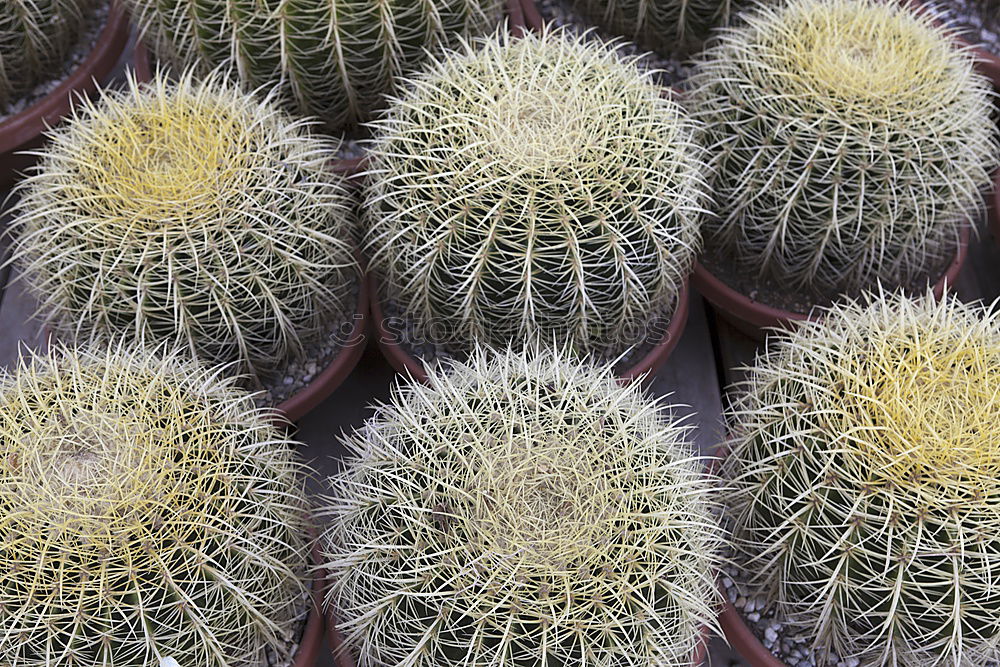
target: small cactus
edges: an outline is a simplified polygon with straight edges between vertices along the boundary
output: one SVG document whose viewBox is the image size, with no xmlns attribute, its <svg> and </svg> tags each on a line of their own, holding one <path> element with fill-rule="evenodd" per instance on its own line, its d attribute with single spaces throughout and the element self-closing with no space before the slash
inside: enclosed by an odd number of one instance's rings
<svg viewBox="0 0 1000 667">
<path fill-rule="evenodd" d="M 126 0 L 157 56 L 175 67 L 198 66 L 202 75 L 215 67 L 226 67 L 250 87 L 278 86 L 291 111 L 321 119 L 332 130 L 339 130 L 367 119 L 381 104 L 385 94 L 394 90 L 398 76 L 421 65 L 428 51 L 456 43 L 459 37 L 485 33 L 501 22 L 502 4 L 499 0 L 397 0 L 380 3 L 357 0 L 177 0 L 166 4 L 160 0 Z"/>
<path fill-rule="evenodd" d="M 95 0 L 3 0 L 0 4 L 0 111 L 25 96 L 36 86 L 50 76 L 55 75 L 70 53 L 84 25 L 86 15 L 96 4 Z"/>
<path fill-rule="evenodd" d="M 303 466 L 295 460 L 291 444 L 244 392 L 227 380 L 176 354 L 159 355 L 122 343 L 109 348 L 61 349 L 22 360 L 14 370 L 0 372 L 0 664 L 12 667 L 147 667 L 159 664 L 210 667 L 286 664 L 299 640 L 308 608 L 310 554 Z"/>
<path fill-rule="evenodd" d="M 687 665 L 715 616 L 715 564 L 722 537 L 709 499 L 710 487 L 691 448 L 687 430 L 668 408 L 646 397 L 637 386 L 621 387 L 609 369 L 584 366 L 564 352 L 492 354 L 478 348 L 468 363 L 431 371 L 429 383 L 402 385 L 365 426 L 345 439 L 349 454 L 345 470 L 331 480 L 332 496 L 325 500 L 328 528 L 321 540 L 330 580 L 327 601 L 350 650 L 362 667 L 408 664 L 417 667 L 449 665 Z"/>
<path fill-rule="evenodd" d="M 733 437 L 721 472 L 731 486 L 726 498 L 726 514 L 734 532 L 734 544 L 758 594 L 778 603 L 787 635 L 810 638 L 816 648 L 865 665 L 982 667 L 1000 661 L 1000 592 L 995 579 L 1000 567 L 1000 420 L 1000 315 L 983 306 L 881 294 L 831 308 L 822 323 L 804 322 L 797 331 L 772 338 L 770 351 L 757 359 L 729 416 Z"/>
<path fill-rule="evenodd" d="M 576 6 L 590 19 L 611 33 L 623 36 L 645 48 L 668 54 L 682 54 L 697 46 L 707 37 L 710 30 L 726 21 L 732 9 L 733 0 L 575 0 Z"/>
<path fill-rule="evenodd" d="M 988 81 L 974 71 L 972 56 L 954 47 L 947 33 L 897 3 L 874 0 L 790 0 L 772 4 L 761 3 L 742 15 L 740 26 L 721 31 L 716 42 L 698 61 L 692 80 L 692 113 L 706 124 L 704 140 L 712 157 L 718 215 L 703 226 L 706 246 L 724 251 L 748 269 L 800 288 L 856 293 L 881 281 L 889 286 L 907 286 L 930 277 L 932 283 L 956 251 L 961 228 L 982 211 L 982 189 L 990 183 L 990 172 L 997 164 L 998 148 Z"/>
<path fill-rule="evenodd" d="M 344 183 L 325 168 L 332 143 L 308 132 L 304 123 L 289 118 L 269 100 L 258 101 L 213 77 L 196 83 L 189 72 L 174 84 L 159 75 L 149 84 L 106 93 L 99 103 L 84 103 L 65 126 L 53 132 L 36 173 L 22 183 L 11 230 L 15 239 L 14 256 L 39 303 L 39 313 L 63 336 L 78 339 L 124 335 L 150 342 L 178 343 L 208 363 L 234 363 L 241 372 L 268 375 L 301 353 L 305 346 L 328 333 L 331 323 L 354 314 L 359 270 L 352 252 L 353 203 Z"/>
<path fill-rule="evenodd" d="M 374 272 L 423 337 L 467 350 L 475 341 L 501 346 L 518 339 L 569 340 L 579 351 L 616 353 L 639 340 L 652 321 L 672 311 L 700 244 L 698 225 L 706 196 L 702 152 L 693 139 L 695 127 L 683 110 L 614 49 L 555 31 L 515 39 L 499 33 L 434 61 L 376 126 L 366 197 L 366 245 Z"/>
</svg>

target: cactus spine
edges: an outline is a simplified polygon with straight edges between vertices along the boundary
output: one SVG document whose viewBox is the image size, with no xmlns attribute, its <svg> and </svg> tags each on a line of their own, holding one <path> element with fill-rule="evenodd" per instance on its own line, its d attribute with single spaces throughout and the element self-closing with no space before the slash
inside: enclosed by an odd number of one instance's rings
<svg viewBox="0 0 1000 667">
<path fill-rule="evenodd" d="M 0 5 L 0 110 L 26 95 L 48 76 L 54 75 L 68 56 L 84 24 L 84 16 L 95 6 L 95 0 L 4 0 Z"/>
<path fill-rule="evenodd" d="M 816 647 L 867 665 L 982 667 L 1000 660 L 1000 592 L 995 581 L 1000 562 L 1000 452 L 997 442 L 997 416 L 1000 411 L 1000 316 L 979 305 L 881 295 L 832 308 L 822 323 L 804 323 L 797 332 L 772 339 L 772 350 L 759 358 L 749 373 L 742 396 L 728 414 L 734 432 L 722 473 L 732 488 L 725 501 L 735 544 L 749 572 L 759 574 L 752 586 L 780 606 L 788 635 L 811 637 Z"/>
<path fill-rule="evenodd" d="M 760 4 L 744 14 L 739 27 L 725 30 L 698 63 L 692 81 L 694 115 L 706 123 L 705 139 L 717 174 L 715 189 L 719 216 L 704 226 L 706 245 L 724 250 L 750 269 L 800 287 L 854 291 L 882 282 L 895 286 L 930 277 L 953 257 L 961 228 L 983 208 L 981 192 L 997 162 L 998 149 L 988 82 L 974 71 L 972 57 L 954 47 L 947 33 L 897 4 L 871 0 L 792 0 L 774 4 Z"/>
<path fill-rule="evenodd" d="M 725 22 L 731 11 L 732 0 L 575 0 L 575 4 L 588 18 L 614 34 L 621 35 L 645 48 L 666 53 L 684 53 L 702 42 L 712 28 Z"/>
<path fill-rule="evenodd" d="M 385 94 L 393 90 L 398 76 L 421 65 L 426 51 L 456 43 L 457 38 L 483 33 L 500 23 L 502 4 L 499 0 L 396 0 L 392 3 L 351 0 L 178 0 L 168 3 L 157 0 L 126 0 L 158 56 L 176 67 L 197 66 L 202 74 L 217 66 L 230 69 L 250 87 L 279 86 L 288 105 L 299 114 L 319 117 L 330 129 L 337 130 L 366 119 L 379 107 Z"/>
<path fill-rule="evenodd" d="M 107 92 L 99 103 L 84 103 L 65 126 L 53 133 L 36 173 L 23 182 L 12 229 L 15 239 L 14 256 L 40 303 L 39 312 L 63 335 L 74 338 L 127 335 L 139 340 L 178 343 L 209 363 L 235 363 L 242 372 L 270 374 L 330 330 L 330 323 L 354 314 L 358 268 L 352 254 L 353 204 L 344 183 L 324 168 L 333 144 L 308 132 L 303 122 L 288 119 L 270 100 L 259 101 L 212 77 L 196 83 L 189 72 L 174 84 L 159 76 L 143 87 L 132 81 L 127 91 Z"/>
<path fill-rule="evenodd" d="M 366 195 L 366 244 L 372 267 L 422 335 L 468 349 L 477 340 L 504 347 L 509 341 L 535 338 L 568 340 L 581 351 L 616 352 L 640 339 L 654 319 L 671 312 L 700 243 L 698 224 L 705 197 L 702 150 L 693 141 L 695 127 L 680 107 L 613 49 L 553 31 L 517 39 L 497 34 L 433 62 L 377 125 Z"/>
<path fill-rule="evenodd" d="M 298 641 L 308 604 L 309 558 L 303 466 L 296 461 L 289 443 L 245 394 L 224 378 L 176 355 L 161 356 L 130 345 L 117 344 L 107 349 L 64 349 L 22 360 L 13 371 L 0 374 L 0 664 L 11 667 L 74 667 L 80 665 L 147 667 L 169 657 L 182 666 L 222 667 L 284 663 Z"/>
<path fill-rule="evenodd" d="M 330 525 L 321 540 L 330 577 L 328 600 L 351 651 L 362 667 L 408 664 L 419 667 L 459 664 L 543 665 L 547 664 L 688 665 L 705 627 L 714 624 L 714 566 L 721 535 L 708 498 L 710 491 L 683 427 L 668 408 L 644 396 L 638 386 L 621 387 L 609 369 L 582 366 L 565 352 L 489 353 L 479 348 L 468 363 L 431 371 L 429 384 L 402 385 L 364 426 L 344 440 L 350 452 L 346 469 L 332 480 L 325 511 Z"/>
</svg>

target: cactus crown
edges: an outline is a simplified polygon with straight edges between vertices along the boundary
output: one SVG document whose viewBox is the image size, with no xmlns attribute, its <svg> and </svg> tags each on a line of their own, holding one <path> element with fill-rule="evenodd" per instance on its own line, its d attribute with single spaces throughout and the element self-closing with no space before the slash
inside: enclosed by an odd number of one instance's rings
<svg viewBox="0 0 1000 667">
<path fill-rule="evenodd" d="M 277 86 L 288 106 L 299 114 L 319 117 L 332 131 L 366 120 L 381 104 L 384 95 L 394 90 L 398 76 L 421 65 L 427 51 L 455 43 L 458 37 L 480 34 L 494 28 L 501 19 L 502 2 L 498 0 L 395 0 L 391 3 L 317 0 L 181 0 L 170 3 L 153 0 L 125 0 L 160 58 L 176 67 L 197 66 L 202 75 L 216 67 L 226 67 L 250 87 Z"/>
<path fill-rule="evenodd" d="M 1000 601 L 994 574 L 1000 563 L 1000 452 L 996 438 L 1000 408 L 1000 316 L 979 305 L 965 305 L 952 298 L 938 302 L 883 294 L 830 309 L 823 322 L 803 324 L 796 333 L 778 336 L 771 351 L 758 359 L 745 382 L 745 393 L 729 413 L 733 426 L 732 450 L 722 469 L 734 487 L 726 501 L 737 548 L 749 560 L 748 570 L 763 573 L 756 583 L 783 607 L 789 631 L 813 638 L 817 647 L 872 664 L 926 667 L 933 665 L 979 665 L 1000 659 Z"/>
<path fill-rule="evenodd" d="M 677 104 L 660 96 L 662 91 L 613 49 L 556 31 L 515 39 L 499 33 L 433 62 L 377 125 L 367 188 L 367 247 L 374 269 L 421 334 L 467 349 L 474 340 L 502 346 L 515 339 L 556 337 L 586 351 L 615 350 L 636 342 L 652 320 L 673 309 L 700 242 L 698 223 L 705 194 L 701 149 L 693 141 L 694 126 Z"/>
<path fill-rule="evenodd" d="M 288 443 L 245 393 L 223 378 L 175 355 L 160 356 L 132 346 L 117 345 L 109 349 L 65 349 L 31 357 L 0 377 L 0 651 L 5 663 L 19 667 L 87 664 L 114 667 L 144 667 L 170 656 L 183 665 L 261 665 L 269 654 L 286 660 L 298 638 L 307 603 L 304 597 L 309 555 L 302 465 L 296 462 Z"/>
<path fill-rule="evenodd" d="M 712 28 L 725 22 L 733 8 L 733 0 L 575 0 L 575 4 L 588 18 L 611 32 L 636 42 L 642 47 L 662 52 L 682 54 L 695 47 L 705 39 Z"/>
<path fill-rule="evenodd" d="M 934 275 L 954 254 L 961 228 L 982 206 L 981 188 L 989 183 L 989 171 L 997 162 L 996 126 L 991 122 L 992 104 L 986 80 L 974 71 L 971 56 L 954 48 L 947 33 L 898 5 L 870 0 L 793 0 L 772 5 L 758 4 L 739 27 L 722 31 L 716 44 L 701 57 L 692 80 L 695 115 L 706 122 L 706 143 L 714 160 L 719 217 L 705 224 L 706 244 L 728 252 L 760 272 L 800 286 L 855 291 L 880 281 L 899 286 Z"/>
<path fill-rule="evenodd" d="M 54 74 L 68 56 L 84 24 L 84 15 L 96 5 L 96 0 L 5 0 L 0 5 L 0 114 L 9 105 L 28 93 L 48 76 Z"/>
<path fill-rule="evenodd" d="M 332 496 L 327 500 L 329 527 L 322 540 L 332 585 L 327 596 L 350 648 L 365 665 L 520 664 L 687 664 L 714 612 L 713 566 L 721 535 L 707 498 L 710 489 L 690 448 L 687 431 L 667 408 L 645 397 L 637 386 L 620 387 L 609 369 L 585 367 L 564 352 L 490 353 L 478 348 L 468 363 L 431 371 L 429 383 L 402 385 L 365 426 L 345 439 L 350 452 L 346 470 L 331 480 Z"/>
<path fill-rule="evenodd" d="M 13 226 L 16 258 L 40 303 L 39 312 L 64 334 L 75 337 L 125 334 L 149 340 L 177 342 L 211 363 L 237 362 L 240 370 L 265 374 L 279 367 L 355 308 L 352 287 L 359 277 L 351 246 L 352 206 L 346 186 L 324 168 L 332 146 L 280 112 L 269 100 L 259 101 L 212 77 L 196 83 L 189 72 L 174 84 L 158 76 L 146 87 L 131 81 L 128 91 L 108 92 L 98 104 L 85 103 L 64 127 L 53 132 L 36 173 L 22 183 Z"/>
</svg>

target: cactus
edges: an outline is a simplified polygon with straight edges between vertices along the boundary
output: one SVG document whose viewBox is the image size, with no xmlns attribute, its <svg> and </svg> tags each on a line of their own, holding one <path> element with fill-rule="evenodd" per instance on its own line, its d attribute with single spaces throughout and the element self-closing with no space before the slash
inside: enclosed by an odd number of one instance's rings
<svg viewBox="0 0 1000 667">
<path fill-rule="evenodd" d="M 168 3 L 157 0 L 126 0 L 158 57 L 176 67 L 199 66 L 202 74 L 216 67 L 228 68 L 250 87 L 279 86 L 288 107 L 299 114 L 319 117 L 332 130 L 339 130 L 369 118 L 381 104 L 385 94 L 394 90 L 399 75 L 420 66 L 429 50 L 456 43 L 459 37 L 484 33 L 501 22 L 501 0 L 396 0 L 382 3 L 320 0 L 174 0 Z"/>
<path fill-rule="evenodd" d="M 729 416 L 732 429 L 731 452 L 721 472 L 732 487 L 726 498 L 726 514 L 735 531 L 734 543 L 749 572 L 760 573 L 751 586 L 779 605 L 788 636 L 811 637 L 816 648 L 860 660 L 860 664 L 904 667 L 983 666 L 1000 661 L 1000 591 L 995 582 L 1000 563 L 1000 453 L 997 443 L 997 416 L 1000 410 L 1000 315 L 981 305 L 965 305 L 956 300 L 910 299 L 885 293 L 831 308 L 822 323 L 805 323 L 795 332 L 772 338 L 772 350 L 757 359 Z"/>
<path fill-rule="evenodd" d="M 65 348 L 24 359 L 0 378 L 0 663 L 13 667 L 69 667 L 74 666 L 147 667 L 169 658 L 184 666 L 220 667 L 285 663 L 298 642 L 309 605 L 309 542 L 303 469 L 284 436 L 234 383 L 175 353 L 161 354 L 118 343 L 110 348 Z"/>
<path fill-rule="evenodd" d="M 895 3 L 872 0 L 789 0 L 743 13 L 740 27 L 722 30 L 716 42 L 698 61 L 691 81 L 693 115 L 706 123 L 705 139 L 717 175 L 714 188 L 719 215 L 703 226 L 706 246 L 733 256 L 744 268 L 796 287 L 854 294 L 879 282 L 904 287 L 936 275 L 954 255 L 962 226 L 982 212 L 982 188 L 988 185 L 998 150 L 988 82 L 973 70 L 973 57 L 953 46 L 947 33 Z"/>
<path fill-rule="evenodd" d="M 650 1 L 630 0 L 574 0 L 578 10 L 607 31 L 634 41 L 643 47 L 664 53 L 675 53 L 682 54 L 694 48 L 704 40 L 712 28 L 726 21 L 732 9 L 733 0 L 654 0 Z"/>
<path fill-rule="evenodd" d="M 517 39 L 498 34 L 433 62 L 426 72 L 410 82 L 410 91 L 379 121 L 371 150 L 365 226 L 371 266 L 385 284 L 385 294 L 399 304 L 422 337 L 467 349 L 475 340 L 499 346 L 525 338 L 568 340 L 586 352 L 616 351 L 639 340 L 654 319 L 672 311 L 700 243 L 698 223 L 706 195 L 702 151 L 693 141 L 695 127 L 677 104 L 660 96 L 662 91 L 612 48 L 553 31 Z"/>
<path fill-rule="evenodd" d="M 365 426 L 344 439 L 349 452 L 345 470 L 331 480 L 332 495 L 324 502 L 328 527 L 320 542 L 331 582 L 326 601 L 360 667 L 407 664 L 416 667 L 448 665 L 686 665 L 715 615 L 714 567 L 721 536 L 699 460 L 693 456 L 687 432 L 669 408 L 645 396 L 637 386 L 620 387 L 609 368 L 583 366 L 565 351 L 489 353 L 478 347 L 468 362 L 431 370 L 428 384 L 401 385 Z"/>
<path fill-rule="evenodd" d="M 344 183 L 324 168 L 332 143 L 308 132 L 304 123 L 290 119 L 268 99 L 258 101 L 214 77 L 196 83 L 189 72 L 174 84 L 158 76 L 147 87 L 131 81 L 128 90 L 106 93 L 99 103 L 84 103 L 64 127 L 53 132 L 37 172 L 23 182 L 12 228 L 15 239 L 14 257 L 40 303 L 39 311 L 60 334 L 78 340 L 126 335 L 152 342 L 180 343 L 208 363 L 235 363 L 240 371 L 268 375 L 329 331 L 331 323 L 354 314 L 359 270 L 352 253 L 353 203 Z"/>
<path fill-rule="evenodd" d="M 70 53 L 84 25 L 86 13 L 93 9 L 96 0 L 4 0 L 0 5 L 0 111 L 26 95 L 47 77 L 55 75 Z"/>
</svg>

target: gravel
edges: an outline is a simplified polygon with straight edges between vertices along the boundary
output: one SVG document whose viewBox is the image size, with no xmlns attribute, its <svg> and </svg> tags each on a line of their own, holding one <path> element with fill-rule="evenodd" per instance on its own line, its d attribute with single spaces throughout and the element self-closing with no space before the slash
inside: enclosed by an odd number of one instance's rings
<svg viewBox="0 0 1000 667">
<path fill-rule="evenodd" d="M 995 55 L 1000 55 L 1000 0 L 936 0 L 927 3 L 935 17 L 956 30 L 963 38 Z"/>
<path fill-rule="evenodd" d="M 538 0 L 538 6 L 542 19 L 559 27 L 564 27 L 573 35 L 584 35 L 586 39 L 603 43 L 622 42 L 618 52 L 627 57 L 638 57 L 636 64 L 641 71 L 650 73 L 654 80 L 663 87 L 679 86 L 687 79 L 691 72 L 691 66 L 673 54 L 667 55 L 648 52 L 629 42 L 623 42 L 621 37 L 609 34 L 591 25 L 572 7 L 572 3 L 567 0 Z"/>
<path fill-rule="evenodd" d="M 59 71 L 53 73 L 52 78 L 40 82 L 28 95 L 5 106 L 0 106 L 0 123 L 23 111 L 48 95 L 73 73 L 92 51 L 97 42 L 98 37 L 105 26 L 109 13 L 110 3 L 101 3 L 86 18 L 83 29 L 78 36 L 77 42 Z"/>
<path fill-rule="evenodd" d="M 330 365 L 342 349 L 354 326 L 356 309 L 349 314 L 338 314 L 330 318 L 328 332 L 306 347 L 302 357 L 289 361 L 281 374 L 270 377 L 261 378 L 263 387 L 256 387 L 255 401 L 262 407 L 274 407 L 303 389 Z M 352 292 L 356 304 L 361 282 L 356 282 Z"/>
</svg>

